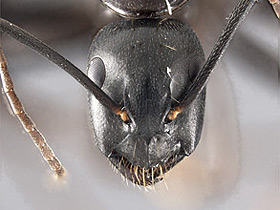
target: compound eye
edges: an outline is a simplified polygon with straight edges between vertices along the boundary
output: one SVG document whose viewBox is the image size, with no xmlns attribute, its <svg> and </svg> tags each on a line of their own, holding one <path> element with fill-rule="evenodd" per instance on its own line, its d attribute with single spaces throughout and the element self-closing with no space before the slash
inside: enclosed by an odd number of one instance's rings
<svg viewBox="0 0 280 210">
<path fill-rule="evenodd" d="M 124 109 L 123 109 L 119 112 L 118 116 L 119 115 L 123 122 L 127 124 L 131 123 L 131 120 L 128 115 L 126 110 Z"/>
<path fill-rule="evenodd" d="M 165 119 L 165 123 L 167 124 L 171 122 L 177 118 L 178 114 L 180 114 L 182 110 L 181 109 L 180 107 L 176 107 L 171 109 L 170 110 L 167 115 Z"/>
<path fill-rule="evenodd" d="M 101 88 L 105 80 L 106 74 L 105 66 L 103 61 L 102 59 L 98 57 L 93 57 L 89 63 L 88 70 L 88 75 L 91 80 L 99 87 Z"/>
<path fill-rule="evenodd" d="M 156 17 L 167 14 L 167 13 L 172 14 L 172 11 L 178 8 L 184 4 L 184 3 L 189 0 L 132 0 L 134 1 L 128 0 L 101 0 L 103 4 L 104 4 L 112 10 L 122 16 L 127 17 L 133 18 L 148 17 Z"/>
</svg>

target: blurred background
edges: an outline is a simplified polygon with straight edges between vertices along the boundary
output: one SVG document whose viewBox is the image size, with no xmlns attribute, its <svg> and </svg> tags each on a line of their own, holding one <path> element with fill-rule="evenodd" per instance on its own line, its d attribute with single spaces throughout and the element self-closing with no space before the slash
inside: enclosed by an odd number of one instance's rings
<svg viewBox="0 0 280 210">
<path fill-rule="evenodd" d="M 162 182 L 147 192 L 123 181 L 120 176 L 112 170 L 108 162 L 94 145 L 88 120 L 88 112 L 86 91 L 73 79 L 54 65 L 9 37 L 2 35 L 1 44 L 8 60 L 10 73 L 14 83 L 16 92 L 22 101 L 26 109 L 48 141 L 67 170 L 67 176 L 56 179 L 17 120 L 10 112 L 5 96 L 1 96 L 0 129 L 0 210 L 15 209 L 27 210 L 70 209 L 146 209 L 157 210 L 161 209 L 206 210 L 211 209 L 220 210 L 229 209 L 260 210 L 264 209 L 275 210 L 280 208 L 279 175 L 279 66 L 279 23 L 267 1 L 261 1 L 253 9 L 236 34 L 223 58 L 219 63 L 208 84 L 207 101 L 204 128 L 199 146 L 191 156 L 185 159 L 166 175 L 168 190 Z M 97 31 L 107 24 L 121 18 L 102 6 L 98 0 L 1 0 L 1 16 L 25 29 L 51 46 L 85 72 L 89 46 L 93 37 Z M 190 0 L 184 7 L 174 13 L 174 17 L 190 25 L 195 31 L 200 39 L 206 55 L 210 52 L 226 21 L 226 17 L 237 2 L 236 0 Z"/>
</svg>

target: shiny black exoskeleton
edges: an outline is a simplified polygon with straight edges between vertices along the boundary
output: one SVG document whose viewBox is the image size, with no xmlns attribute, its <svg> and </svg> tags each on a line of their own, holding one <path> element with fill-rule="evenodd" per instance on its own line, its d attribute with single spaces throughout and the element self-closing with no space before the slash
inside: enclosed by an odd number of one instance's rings
<svg viewBox="0 0 280 210">
<path fill-rule="evenodd" d="M 172 106 L 180 101 L 200 70 L 204 62 L 204 53 L 197 37 L 190 27 L 176 20 L 145 19 L 119 21 L 108 25 L 101 29 L 93 41 L 90 51 L 88 66 L 88 76 L 97 84 L 116 102 L 128 112 L 129 122 L 123 122 L 120 117 L 114 114 L 100 104 L 93 95 L 89 95 L 91 122 L 93 126 L 94 140 L 101 151 L 125 177 L 138 184 L 150 184 L 161 179 L 161 175 L 172 167 L 186 156 L 190 155 L 196 147 L 200 138 L 203 122 L 205 99 L 205 89 L 188 109 L 179 114 L 177 118 L 170 122 L 166 118 Z"/>
</svg>

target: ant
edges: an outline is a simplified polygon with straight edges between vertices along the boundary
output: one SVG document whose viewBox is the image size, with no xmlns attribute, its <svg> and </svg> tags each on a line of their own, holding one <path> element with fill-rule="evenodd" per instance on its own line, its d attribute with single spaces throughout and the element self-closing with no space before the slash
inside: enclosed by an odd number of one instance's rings
<svg viewBox="0 0 280 210">
<path fill-rule="evenodd" d="M 232 37 L 236 29 L 257 1 L 241 0 L 231 14 L 223 32 L 207 60 L 204 60 L 204 54 L 198 39 L 189 27 L 176 21 L 162 18 L 153 18 L 159 14 L 150 12 L 136 12 L 136 16 L 140 15 L 145 18 L 122 21 L 111 24 L 100 31 L 92 45 L 88 63 L 88 78 L 74 66 L 44 44 L 9 22 L 1 19 L 1 31 L 7 33 L 36 51 L 59 66 L 71 75 L 89 91 L 90 110 L 91 122 L 93 126 L 96 143 L 101 151 L 123 175 L 134 183 L 145 186 L 153 184 L 163 179 L 163 174 L 168 171 L 185 157 L 190 155 L 195 149 L 200 139 L 203 122 L 205 97 L 205 86 L 209 77 Z M 2 77 L 4 90 L 16 114 L 50 166 L 59 175 L 64 174 L 64 168 L 56 157 L 46 141 L 27 115 L 16 97 L 7 72 L 7 63 L 3 53 L 1 57 L 2 65 Z M 145 81 L 140 81 L 139 87 L 137 81 L 145 75 L 137 70 L 131 76 L 128 72 L 126 76 L 114 81 L 112 69 L 136 69 L 137 65 L 141 66 L 145 63 L 142 59 L 136 63 L 124 63 L 130 54 L 135 53 L 136 57 L 149 53 L 145 50 L 151 48 L 153 52 L 158 50 L 160 46 L 164 47 L 156 55 L 162 54 L 156 66 L 159 72 L 155 76 L 152 72 Z M 146 34 L 159 33 L 163 39 L 174 36 L 172 40 L 166 43 L 157 40 L 145 46 Z M 102 44 L 108 50 L 113 50 L 117 44 L 119 50 L 115 53 L 120 60 L 110 64 Z M 184 49 L 188 51 L 189 63 L 171 64 L 175 57 L 185 53 Z M 135 37 L 127 37 L 132 42 L 128 44 L 124 38 L 126 34 L 119 34 L 125 32 L 133 31 Z M 108 35 L 119 37 L 122 42 L 116 37 L 112 43 L 105 45 Z M 179 69 L 186 64 L 189 68 L 174 73 L 173 65 Z M 172 7 L 167 0 L 165 12 L 172 13 Z M 182 133 L 176 133 L 177 126 L 181 126 L 186 130 Z M 179 34 L 183 34 L 178 43 L 172 43 Z M 183 82 L 178 82 L 183 73 L 187 75 Z M 156 60 L 156 56 L 150 58 L 149 66 Z M 272 2 L 277 15 L 277 2 Z M 164 82 L 159 86 L 164 87 L 159 91 L 157 86 L 160 82 Z M 135 104 L 141 104 L 143 102 L 138 111 Z M 190 38 L 184 43 L 184 37 Z M 159 43 L 155 48 L 152 43 Z M 119 52 L 125 53 L 122 56 L 118 55 Z M 123 72 L 118 72 L 117 76 L 122 75 Z M 119 47 L 125 45 L 128 49 Z M 166 61 L 160 63 L 165 57 Z M 162 148 L 158 152 L 157 148 Z M 157 131 L 160 126 L 161 130 Z"/>
</svg>

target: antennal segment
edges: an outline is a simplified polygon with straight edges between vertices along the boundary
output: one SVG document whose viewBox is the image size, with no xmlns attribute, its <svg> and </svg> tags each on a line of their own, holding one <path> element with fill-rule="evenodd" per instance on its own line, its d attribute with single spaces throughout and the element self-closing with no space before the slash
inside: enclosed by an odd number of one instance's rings
<svg viewBox="0 0 280 210">
<path fill-rule="evenodd" d="M 96 97 L 99 102 L 115 114 L 119 114 L 121 111 L 121 107 L 106 94 L 79 69 L 69 61 L 48 46 L 44 43 L 27 32 L 19 27 L 13 24 L 6 20 L 1 18 L 0 24 L 1 28 L 1 32 L 7 33 L 9 35 L 23 44 L 27 46 L 52 62 L 68 73 Z"/>
<path fill-rule="evenodd" d="M 183 110 L 189 106 L 198 96 L 205 86 L 209 78 L 209 77 L 217 63 L 222 56 L 233 36 L 235 32 L 238 27 L 255 4 L 259 0 L 240 0 L 237 5 L 233 10 L 229 17 L 227 22 L 218 40 L 215 45 L 202 69 L 186 93 L 181 103 L 176 105 Z"/>
</svg>

